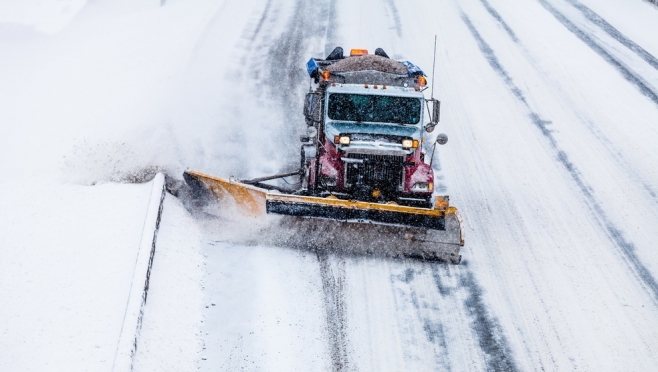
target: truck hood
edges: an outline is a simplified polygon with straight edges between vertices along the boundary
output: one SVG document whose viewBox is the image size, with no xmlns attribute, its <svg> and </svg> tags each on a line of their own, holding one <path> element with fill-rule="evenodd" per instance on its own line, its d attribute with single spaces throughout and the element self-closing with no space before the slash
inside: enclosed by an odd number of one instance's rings
<svg viewBox="0 0 658 372">
<path fill-rule="evenodd" d="M 421 129 L 420 125 L 407 125 L 375 123 L 340 122 L 332 121 L 325 124 L 325 135 L 331 139 L 341 134 L 354 134 L 358 133 L 378 135 L 388 135 L 404 137 L 410 137 L 416 139 L 420 139 Z M 400 143 L 391 143 L 387 141 L 353 141 L 348 146 L 336 145 L 341 149 L 349 153 L 365 153 L 385 155 L 392 155 L 403 156 L 411 154 L 414 151 L 410 149 L 404 150 Z"/>
<path fill-rule="evenodd" d="M 325 132 L 329 139 L 341 134 L 355 133 L 376 134 L 402 136 L 407 137 L 411 137 L 416 139 L 420 138 L 421 133 L 421 129 L 420 125 L 410 125 L 388 124 L 368 123 L 346 122 L 328 121 L 325 126 Z"/>
</svg>

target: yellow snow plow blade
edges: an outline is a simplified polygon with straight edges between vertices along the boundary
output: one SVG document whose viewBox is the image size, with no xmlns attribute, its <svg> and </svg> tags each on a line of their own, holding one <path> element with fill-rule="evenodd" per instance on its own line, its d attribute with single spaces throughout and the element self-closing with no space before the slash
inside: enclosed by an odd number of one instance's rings
<svg viewBox="0 0 658 372">
<path fill-rule="evenodd" d="M 267 190 L 238 182 L 208 175 L 197 171 L 186 171 L 184 174 L 185 181 L 193 187 L 195 183 L 211 192 L 217 199 L 222 200 L 233 199 L 240 208 L 240 211 L 246 215 L 255 216 L 266 214 L 266 208 L 265 210 Z"/>
<path fill-rule="evenodd" d="M 403 237 L 407 244 L 411 241 L 450 246 L 450 250 L 454 255 L 464 243 L 459 214 L 456 208 L 450 206 L 439 197 L 434 208 L 423 208 L 404 206 L 393 203 L 388 204 L 339 199 L 333 196 L 319 197 L 296 195 L 272 192 L 231 179 L 229 180 L 195 171 L 185 171 L 184 178 L 190 186 L 210 191 L 218 200 L 233 200 L 243 213 L 253 216 L 263 215 L 267 213 L 300 217 L 306 217 L 337 221 L 350 224 L 354 222 L 382 225 L 390 225 L 397 228 L 389 231 L 397 231 L 397 238 Z M 378 235 L 377 240 L 381 238 L 382 230 L 378 230 L 373 234 Z"/>
</svg>

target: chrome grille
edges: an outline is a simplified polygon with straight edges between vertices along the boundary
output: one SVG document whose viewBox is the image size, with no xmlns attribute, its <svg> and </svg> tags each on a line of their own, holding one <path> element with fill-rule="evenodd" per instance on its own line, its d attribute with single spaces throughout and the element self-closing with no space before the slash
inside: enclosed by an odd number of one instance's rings
<svg viewBox="0 0 658 372">
<path fill-rule="evenodd" d="M 361 163 L 346 163 L 346 187 L 359 186 L 368 186 L 384 188 L 398 188 L 401 184 L 402 180 L 403 162 L 403 156 L 378 155 L 364 154 L 355 154 L 353 153 L 346 156 L 350 159 L 358 159 L 364 161 Z"/>
</svg>

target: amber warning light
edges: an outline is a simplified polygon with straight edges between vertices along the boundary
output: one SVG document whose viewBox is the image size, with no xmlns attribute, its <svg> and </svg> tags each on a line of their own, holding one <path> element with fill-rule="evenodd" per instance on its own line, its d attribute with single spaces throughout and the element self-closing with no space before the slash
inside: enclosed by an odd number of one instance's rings
<svg viewBox="0 0 658 372">
<path fill-rule="evenodd" d="M 368 55 L 368 50 L 366 49 L 351 49 L 350 54 L 350 56 L 355 56 Z"/>
</svg>

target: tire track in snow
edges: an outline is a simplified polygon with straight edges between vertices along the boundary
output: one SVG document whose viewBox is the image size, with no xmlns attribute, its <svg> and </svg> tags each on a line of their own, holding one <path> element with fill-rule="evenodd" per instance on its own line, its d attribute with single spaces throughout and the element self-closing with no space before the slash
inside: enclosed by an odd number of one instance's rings
<svg viewBox="0 0 658 372">
<path fill-rule="evenodd" d="M 444 264 L 432 263 L 421 263 L 421 269 L 406 268 L 402 273 L 392 276 L 394 286 L 405 295 L 405 300 L 411 303 L 428 342 L 435 346 L 434 358 L 442 370 L 449 370 L 453 367 L 450 363 L 449 355 L 451 344 L 447 338 L 446 333 L 455 333 L 454 325 L 444 322 L 444 317 L 451 311 L 459 311 L 461 307 L 466 318 L 470 320 L 470 327 L 475 345 L 479 346 L 484 358 L 482 361 L 487 370 L 498 371 L 518 371 L 519 369 L 504 332 L 498 322 L 497 318 L 491 315 L 483 298 L 483 292 L 474 275 L 467 266 L 469 262 L 465 261 L 459 266 L 448 266 Z M 437 292 L 438 298 L 417 295 L 416 287 L 428 282 L 414 284 L 415 278 L 425 274 Z M 479 359 L 474 355 L 474 361 Z"/>
<path fill-rule="evenodd" d="M 617 69 L 626 80 L 637 87 L 641 93 L 647 97 L 658 106 L 658 95 L 641 77 L 636 74 L 627 66 L 622 62 L 616 58 L 585 32 L 579 28 L 564 15 L 545 0 L 538 0 L 541 5 L 546 9 L 561 23 L 571 32 L 616 69 Z"/>
<path fill-rule="evenodd" d="M 270 63 L 270 78 L 268 83 L 274 96 L 280 99 L 281 104 L 287 117 L 293 117 L 297 112 L 296 107 L 300 106 L 296 99 L 291 99 L 299 89 L 302 82 L 306 82 L 303 69 L 303 52 L 308 39 L 316 34 L 312 26 L 315 20 L 314 13 L 308 1 L 300 0 L 296 3 L 294 12 L 285 32 L 276 40 L 272 44 L 268 53 L 268 59 Z"/>
<path fill-rule="evenodd" d="M 268 0 L 266 4 L 260 19 L 250 39 L 251 42 L 254 42 L 259 34 L 266 19 L 267 19 L 270 9 L 272 1 L 273 0 Z"/>
<path fill-rule="evenodd" d="M 349 369 L 348 346 L 348 341 L 346 329 L 346 304 L 344 292 L 345 280 L 345 262 L 342 257 L 337 256 L 332 260 L 328 253 L 317 251 L 316 254 L 318 259 L 323 287 L 327 324 L 327 333 L 329 337 L 330 355 L 334 371 L 345 371 Z M 336 261 L 332 266 L 332 261 Z"/>
<path fill-rule="evenodd" d="M 490 314 L 483 298 L 483 291 L 472 272 L 468 268 L 468 261 L 459 266 L 450 266 L 433 262 L 420 262 L 415 265 L 408 265 L 400 274 L 393 274 L 391 278 L 393 287 L 402 294 L 404 301 L 411 304 L 427 341 L 433 345 L 434 359 L 440 370 L 450 370 L 454 367 L 464 366 L 466 364 L 451 365 L 449 355 L 453 343 L 448 339 L 447 334 L 454 334 L 458 326 L 445 322 L 446 316 L 450 317 L 449 313 L 462 309 L 466 319 L 470 319 L 470 325 L 464 325 L 465 329 L 471 328 L 474 345 L 479 347 L 483 357 L 482 361 L 487 370 L 498 371 L 518 371 L 519 369 L 506 337 L 496 318 Z M 419 285 L 426 285 L 433 284 L 438 297 L 418 294 Z M 475 352 L 473 362 L 481 361 Z M 415 279 L 425 277 L 427 281 Z M 408 327 L 414 329 L 413 324 Z"/>
<path fill-rule="evenodd" d="M 305 60 L 308 56 L 303 53 L 309 50 L 307 44 L 314 38 L 325 38 L 325 51 L 333 49 L 335 40 L 336 0 L 330 0 L 319 3 L 306 0 L 298 0 L 286 32 L 277 40 L 269 50 L 270 70 L 271 79 L 269 83 L 272 91 L 280 91 L 282 84 L 285 94 L 280 94 L 280 102 L 286 117 L 298 117 L 301 121 L 301 105 L 304 87 L 308 79 L 303 68 Z M 343 258 L 338 257 L 336 264 L 332 266 L 331 257 L 327 252 L 316 251 L 320 268 L 325 304 L 330 353 L 334 371 L 343 371 L 349 368 L 348 340 L 346 329 L 345 299 L 343 290 L 345 282 L 345 263 Z M 286 125 L 291 132 L 302 127 L 298 120 L 289 120 Z M 290 151 L 290 159 L 297 159 L 297 151 Z M 299 96 L 299 100 L 289 98 Z M 291 146 L 293 150 L 298 146 Z M 296 160 L 290 163 L 297 164 Z"/>
<path fill-rule="evenodd" d="M 532 338 L 523 337 L 522 341 L 526 351 L 522 354 L 521 349 L 515 349 L 520 355 L 520 359 L 542 352 L 548 359 L 548 364 L 539 357 L 534 360 L 536 370 L 546 371 L 545 365 L 554 366 L 558 365 L 550 339 L 556 340 L 565 355 L 574 351 L 562 343 L 560 333 L 555 325 L 563 320 L 552 315 L 550 311 L 551 305 L 546 302 L 542 293 L 546 293 L 545 281 L 546 275 L 541 274 L 543 264 L 541 256 L 537 257 L 537 251 L 531 250 L 533 262 L 529 264 L 529 259 L 520 259 L 520 265 L 516 267 L 515 272 L 523 268 L 527 274 L 527 280 L 523 283 L 530 284 L 532 289 L 528 292 L 534 294 L 534 300 L 539 302 L 539 308 L 544 311 L 543 318 L 547 320 L 548 330 L 539 327 L 532 330 L 533 334 Z M 520 247 L 531 244 L 523 231 L 513 230 L 511 239 Z M 486 229 L 481 229 L 480 241 L 488 242 L 497 240 L 496 234 Z M 511 221 L 518 221 L 523 219 L 515 208 L 504 211 L 504 215 Z M 453 289 L 446 287 L 438 274 L 435 278 L 435 284 L 440 292 L 450 293 Z M 504 301 L 507 309 L 518 309 L 518 305 L 506 295 Z M 500 277 L 500 281 L 495 284 L 502 287 L 512 287 L 516 282 L 505 281 L 504 277 Z M 569 357 L 571 370 L 581 369 L 573 358 Z M 468 273 L 472 273 L 467 261 L 465 261 Z M 535 319 L 539 314 L 535 313 L 533 317 Z M 547 298 L 552 299 L 550 292 Z M 492 324 L 498 324 L 497 319 Z M 570 328 L 566 332 L 571 333 Z M 525 314 L 524 310 L 521 315 Z"/>
<path fill-rule="evenodd" d="M 446 336 L 446 326 L 440 318 L 442 308 L 438 302 L 419 296 L 413 284 L 416 277 L 420 275 L 424 274 L 425 269 L 416 270 L 408 266 L 401 274 L 395 274 L 391 275 L 391 284 L 396 290 L 405 296 L 404 300 L 412 305 L 416 316 L 422 327 L 426 340 L 436 348 L 433 350 L 435 366 L 440 366 L 440 370 L 445 371 L 451 371 L 452 367 L 450 364 L 448 344 Z M 411 342 L 415 344 L 413 337 Z"/>
<path fill-rule="evenodd" d="M 458 279 L 460 288 L 466 290 L 467 296 L 463 304 L 468 314 L 473 320 L 471 327 L 477 337 L 479 346 L 486 357 L 487 369 L 497 371 L 515 371 L 519 370 L 513 358 L 513 354 L 509 346 L 505 335 L 495 318 L 490 316 L 482 298 L 482 291 L 470 269 L 465 276 L 460 274 Z M 423 315 L 416 291 L 410 286 L 410 297 L 412 305 L 422 323 L 427 340 L 438 347 L 441 352 L 436 353 L 436 360 L 442 366 L 441 370 L 450 371 L 451 367 L 448 361 L 448 346 L 444 330 L 445 325 L 438 321 L 432 320 L 428 315 Z M 455 288 L 444 285 L 439 270 L 440 264 L 433 263 L 431 267 L 431 275 L 441 297 L 454 297 Z M 481 0 L 490 13 L 496 17 L 513 40 L 518 41 L 515 34 L 486 0 Z M 402 36 L 401 28 L 398 11 L 393 0 L 387 0 L 387 4 L 392 12 L 398 38 Z M 412 281 L 416 273 L 412 268 L 406 268 L 404 276 L 397 279 L 408 284 Z M 440 168 L 438 155 L 434 166 Z M 424 308 L 428 308 L 428 304 L 423 304 Z M 463 266 L 468 265 L 465 260 Z M 450 272 L 446 270 L 446 276 Z"/>
<path fill-rule="evenodd" d="M 273 44 L 269 51 L 269 60 L 272 61 L 270 70 L 272 78 L 269 83 L 275 91 L 280 92 L 282 82 L 288 95 L 300 88 L 304 88 L 308 80 L 304 66 L 308 56 L 304 53 L 310 48 L 306 47 L 313 38 L 333 38 L 333 22 L 335 18 L 335 0 L 316 2 L 305 0 L 298 0 L 293 15 L 285 33 L 277 40 Z M 300 114 L 296 111 L 292 112 L 291 105 L 299 106 L 302 104 L 284 96 L 282 101 L 291 114 L 296 114 L 301 118 Z"/>
<path fill-rule="evenodd" d="M 395 4 L 395 0 L 387 0 L 387 5 L 391 12 L 393 19 L 394 23 L 394 27 L 396 31 L 398 37 L 401 38 L 402 36 L 402 28 L 399 16 L 399 13 L 397 8 Z"/>
<path fill-rule="evenodd" d="M 658 202 L 658 193 L 635 168 L 635 165 L 627 161 L 621 151 L 617 149 L 615 145 L 600 131 L 592 119 L 581 117 L 582 113 L 573 111 L 581 120 L 595 137 L 604 143 L 613 158 L 617 161 L 621 168 L 630 173 L 632 180 L 636 180 L 647 193 Z M 514 31 L 510 28 L 499 13 L 489 4 L 487 0 L 480 0 L 493 18 L 502 25 L 506 32 L 510 37 L 519 47 L 533 65 L 537 65 L 535 60 L 515 35 Z M 558 84 L 552 81 L 548 81 L 560 92 L 560 96 L 566 95 Z M 545 74 L 539 74 L 546 80 Z M 574 0 L 566 0 L 569 1 L 576 1 Z"/>
<path fill-rule="evenodd" d="M 268 56 L 270 63 L 267 83 L 273 96 L 278 99 L 286 119 L 286 133 L 296 133 L 303 128 L 302 104 L 304 93 L 304 89 L 308 84 L 309 80 L 304 67 L 312 42 L 328 37 L 333 37 L 333 19 L 335 19 L 335 0 L 314 1 L 308 0 L 298 0 L 285 32 L 276 40 L 270 44 Z M 283 151 L 286 151 L 286 158 L 290 160 L 285 168 L 298 167 L 299 161 L 299 141 L 288 134 L 285 138 L 281 138 Z"/>
<path fill-rule="evenodd" d="M 610 36 L 629 49 L 653 67 L 653 68 L 658 70 L 658 59 L 627 37 L 595 12 L 583 4 L 576 0 L 565 0 L 581 12 L 585 17 L 604 31 Z"/>
<path fill-rule="evenodd" d="M 484 302 L 482 289 L 477 282 L 474 275 L 468 267 L 468 261 L 463 261 L 458 272 L 458 279 L 460 287 L 466 291 L 467 296 L 463 304 L 468 314 L 472 319 L 472 328 L 477 336 L 479 345 L 481 349 L 487 357 L 487 364 L 488 370 L 499 371 L 518 371 L 519 369 L 513 357 L 512 352 L 505 335 L 496 318 L 490 315 Z M 446 293 L 446 287 L 441 284 L 440 275 L 435 275 L 434 278 L 437 285 L 437 289 L 441 294 Z"/>
<path fill-rule="evenodd" d="M 247 25 L 243 31 L 243 38 L 247 40 L 246 51 L 240 60 L 240 64 L 249 66 L 248 70 L 255 80 L 263 79 L 262 69 L 266 61 L 259 52 L 265 49 L 272 43 L 268 36 L 272 33 L 272 29 L 276 22 L 268 21 L 276 18 L 276 14 L 280 12 L 280 3 L 272 10 L 272 0 L 268 0 L 264 7 L 255 27 Z M 263 99 L 263 91 L 257 91 L 259 99 Z"/>
<path fill-rule="evenodd" d="M 513 31 L 502 18 L 498 12 L 491 6 L 487 0 L 480 0 L 489 14 L 497 21 L 499 22 L 505 31 L 515 43 L 518 43 L 519 41 L 516 35 Z"/>
<path fill-rule="evenodd" d="M 306 0 L 298 0 L 286 32 L 269 47 L 268 59 L 270 63 L 270 79 L 268 83 L 271 91 L 278 94 L 280 104 L 286 118 L 298 118 L 285 122 L 287 132 L 296 131 L 302 128 L 301 104 L 305 86 L 308 80 L 303 67 L 307 57 L 304 53 L 310 49 L 307 44 L 315 38 L 325 38 L 325 50 L 335 47 L 331 45 L 335 40 L 336 0 L 317 2 Z M 346 330 L 345 300 L 343 290 L 345 279 L 345 261 L 339 257 L 337 264 L 337 276 L 334 272 L 329 253 L 317 251 L 324 293 L 328 335 L 332 364 L 335 371 L 345 371 L 348 367 L 348 342 Z M 288 158 L 293 159 L 290 164 L 298 164 L 298 142 L 294 142 L 288 147 Z"/>
<path fill-rule="evenodd" d="M 539 129 L 541 133 L 548 141 L 550 146 L 555 152 L 556 158 L 579 188 L 592 212 L 597 224 L 602 228 L 609 239 L 621 252 L 627 263 L 647 291 L 654 302 L 658 305 L 658 283 L 651 273 L 636 254 L 636 248 L 633 242 L 627 240 L 620 228 L 611 221 L 594 195 L 591 187 L 584 181 L 575 165 L 569 160 L 568 156 L 560 147 L 552 132 L 548 127 L 552 122 L 542 119 L 540 115 L 532 110 L 523 93 L 515 84 L 496 56 L 494 52 L 482 37 L 466 14 L 462 12 L 462 19 L 476 41 L 481 52 L 492 68 L 499 76 L 514 96 L 527 110 L 532 123 Z"/>
<path fill-rule="evenodd" d="M 466 274 L 460 277 L 460 285 L 467 290 L 468 296 L 464 303 L 464 305 L 473 319 L 473 327 L 478 337 L 480 347 L 486 354 L 489 358 L 487 364 L 490 370 L 499 371 L 519 371 L 511 355 L 513 355 L 505 337 L 496 319 L 490 316 L 484 303 L 482 296 L 482 289 L 477 283 L 472 272 L 467 270 Z"/>
<path fill-rule="evenodd" d="M 438 269 L 440 266 L 436 265 L 432 267 L 432 276 L 435 286 L 442 297 L 448 296 L 452 293 L 453 289 L 445 285 L 441 276 L 441 274 Z M 447 270 L 445 275 L 451 275 Z"/>
<path fill-rule="evenodd" d="M 203 167 L 227 174 L 238 174 L 251 167 L 252 151 L 253 146 L 246 138 L 252 138 L 251 143 L 256 143 L 253 129 L 240 124 L 241 120 L 254 122 L 254 117 L 262 116 L 262 111 L 252 110 L 245 115 L 246 111 L 240 103 L 252 101 L 257 105 L 263 105 L 259 90 L 248 88 L 253 81 L 258 81 L 258 65 L 253 61 L 262 61 L 262 58 L 251 58 L 255 50 L 254 43 L 249 40 L 256 35 L 262 35 L 264 27 L 256 34 L 254 27 L 258 21 L 266 1 L 260 0 L 247 7 L 243 6 L 244 12 L 239 16 L 233 17 L 235 25 L 231 28 L 240 28 L 240 32 L 225 32 L 226 21 L 236 5 L 226 0 L 219 0 L 209 15 L 193 46 L 186 67 L 184 83 L 180 84 L 185 89 L 186 97 L 181 100 L 200 110 L 191 122 L 194 127 L 189 130 L 206 132 L 205 139 L 195 137 L 193 158 L 197 160 L 197 167 Z M 212 145 L 207 138 L 226 142 L 220 146 Z M 231 87 L 231 98 L 226 100 L 225 87 Z M 196 111 L 186 105 L 182 112 Z M 222 162 L 207 162 L 211 159 L 222 159 Z M 265 131 L 261 125 L 260 135 L 265 137 Z M 269 143 L 264 151 L 273 146 Z"/>
</svg>

